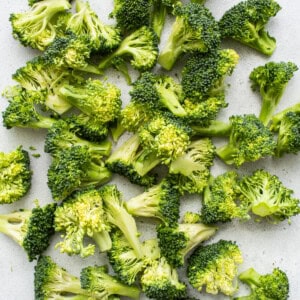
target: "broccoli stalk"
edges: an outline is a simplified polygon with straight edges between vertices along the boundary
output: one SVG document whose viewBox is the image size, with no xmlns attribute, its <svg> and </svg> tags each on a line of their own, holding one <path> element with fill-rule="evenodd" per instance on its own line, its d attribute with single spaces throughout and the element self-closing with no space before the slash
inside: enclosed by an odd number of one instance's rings
<svg viewBox="0 0 300 300">
<path fill-rule="evenodd" d="M 165 22 L 167 14 L 168 8 L 163 2 L 165 2 L 162 0 L 152 0 L 153 5 L 151 15 L 151 25 L 154 31 L 158 37 L 159 39 L 161 36 L 161 35 Z"/>
<path fill-rule="evenodd" d="M 232 129 L 232 125 L 230 123 L 226 123 L 218 120 L 212 120 L 209 126 L 207 127 L 195 124 L 191 124 L 192 131 L 193 131 L 192 135 L 194 136 L 207 137 L 225 137 L 230 135 Z"/>
</svg>

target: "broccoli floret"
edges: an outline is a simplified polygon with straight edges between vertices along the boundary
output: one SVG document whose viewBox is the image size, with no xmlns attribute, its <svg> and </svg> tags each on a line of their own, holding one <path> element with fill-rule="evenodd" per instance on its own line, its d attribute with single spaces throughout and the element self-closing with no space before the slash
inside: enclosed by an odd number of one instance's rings
<svg viewBox="0 0 300 300">
<path fill-rule="evenodd" d="M 261 95 L 262 99 L 262 104 L 260 112 L 259 118 L 263 123 L 264 125 L 268 125 L 274 111 L 278 105 L 281 99 L 287 85 L 293 76 L 294 72 L 298 70 L 298 67 L 294 63 L 290 62 L 269 62 L 264 65 L 254 68 L 250 74 L 249 78 L 252 82 L 252 86 L 253 90 L 258 89 Z"/>
<path fill-rule="evenodd" d="M 138 258 L 141 258 L 143 255 L 140 241 L 139 240 L 139 235 L 136 224 L 135 220 L 128 212 L 125 207 L 124 203 L 121 199 L 121 195 L 116 186 L 117 185 L 106 185 L 100 189 L 100 193 L 104 204 L 104 208 L 108 222 L 113 225 L 119 228 L 122 232 L 128 241 L 128 242 L 134 250 Z"/>
<path fill-rule="evenodd" d="M 246 162 L 255 161 L 269 155 L 273 155 L 276 145 L 271 131 L 253 114 L 247 114 L 249 115 L 237 116 L 230 116 L 230 122 L 232 127 L 229 138 L 229 142 L 216 150 L 216 154 L 227 164 L 234 164 L 238 167 Z"/>
<path fill-rule="evenodd" d="M 212 97 L 224 92 L 225 88 L 224 79 L 225 81 L 226 76 L 231 75 L 239 59 L 239 55 L 232 49 L 222 49 L 220 50 L 214 51 L 207 53 L 194 53 L 189 56 L 185 65 L 182 71 L 182 87 L 185 97 L 200 99 L 208 95 Z"/>
<path fill-rule="evenodd" d="M 55 16 L 59 13 L 71 8 L 69 1 L 65 0 L 44 0 L 35 3 L 30 10 L 23 13 L 14 13 L 10 15 L 10 21 L 12 26 L 13 34 L 14 38 L 18 39 L 24 46 L 31 46 L 32 48 L 36 48 L 42 51 L 44 51 L 46 47 L 52 43 L 56 35 L 56 32 L 54 27 L 55 23 L 53 20 L 55 20 Z"/>
<path fill-rule="evenodd" d="M 159 240 L 159 244 L 161 251 L 162 256 L 164 256 L 168 262 L 172 267 L 179 267 L 183 265 L 185 256 L 193 249 L 197 246 L 204 241 L 208 239 L 215 234 L 217 228 L 205 225 L 200 223 L 190 224 L 184 224 L 182 223 L 173 228 L 168 226 L 162 225 L 157 226 L 157 235 Z"/>
<path fill-rule="evenodd" d="M 26 209 L 6 214 L 0 215 L 0 231 L 10 237 L 24 249 L 27 254 L 29 261 L 33 261 L 46 250 L 49 245 L 50 238 L 54 233 L 54 213 L 56 208 L 56 204 L 47 204 L 44 208 L 36 207 L 31 210 Z"/>
<path fill-rule="evenodd" d="M 179 56 L 183 53 L 196 51 L 201 52 L 206 52 L 219 47 L 220 41 L 220 35 L 217 21 L 214 18 L 210 11 L 201 4 L 194 3 L 190 3 L 186 5 L 176 5 L 173 12 L 176 17 L 176 19 L 172 27 L 171 32 L 165 47 L 161 52 L 158 59 L 159 64 L 166 70 L 171 70 Z"/>
<path fill-rule="evenodd" d="M 38 261 L 35 267 L 34 279 L 34 283 L 35 299 L 38 300 L 54 299 L 61 300 L 66 299 L 66 297 L 71 300 L 86 300 L 95 299 L 90 292 L 81 288 L 81 284 L 79 278 L 76 277 L 67 272 L 67 271 L 58 265 L 48 256 L 41 256 Z"/>
<path fill-rule="evenodd" d="M 87 36 L 89 40 L 89 44 L 94 51 L 106 52 L 110 52 L 118 46 L 121 43 L 120 30 L 110 25 L 105 25 L 99 18 L 95 12 L 91 8 L 89 3 L 81 0 L 76 0 L 76 13 L 71 16 L 67 21 L 66 28 L 74 33 L 78 36 Z"/>
<path fill-rule="evenodd" d="M 190 125 L 192 129 L 192 134 L 193 136 L 212 137 L 225 137 L 230 136 L 230 135 L 232 128 L 231 124 L 222 121 L 216 120 L 211 120 L 209 126 L 204 126 L 201 124 L 192 124 Z"/>
<path fill-rule="evenodd" d="M 248 205 L 244 203 L 239 203 L 238 192 L 238 174 L 234 171 L 229 171 L 220 175 L 215 178 L 211 177 L 208 186 L 204 189 L 201 213 L 201 219 L 203 223 L 207 224 L 211 224 L 219 222 L 228 222 L 235 218 L 242 219 L 249 219 L 248 210 Z"/>
<path fill-rule="evenodd" d="M 248 296 L 244 296 L 233 298 L 236 300 L 245 300 L 262 299 L 283 300 L 287 300 L 289 295 L 289 282 L 286 273 L 278 268 L 273 269 L 272 273 L 262 275 L 258 273 L 252 268 L 251 268 L 239 274 L 239 279 L 243 282 L 247 284 L 251 288 L 251 292 Z"/>
<path fill-rule="evenodd" d="M 266 55 L 272 55 L 276 47 L 276 39 L 270 36 L 268 32 L 265 29 L 266 25 L 271 17 L 274 17 L 281 8 L 279 4 L 273 0 L 248 0 L 246 1 L 240 2 L 231 8 L 224 14 L 219 22 L 220 30 L 222 37 L 229 37 L 257 50 L 258 51 Z"/>
<path fill-rule="evenodd" d="M 105 167 L 103 162 L 99 161 L 93 161 L 91 156 L 87 147 L 74 146 L 70 148 L 62 150 L 56 153 L 52 162 L 48 170 L 48 185 L 51 191 L 54 200 L 60 201 L 64 199 L 74 191 L 84 187 L 99 185 L 108 181 L 111 177 L 110 171 Z"/>
<path fill-rule="evenodd" d="M 142 217 L 149 217 L 156 218 L 163 222 L 167 226 L 173 226 L 173 224 L 177 224 L 179 217 L 180 195 L 177 189 L 170 180 L 169 181 L 167 178 L 162 180 L 159 184 L 152 187 L 143 193 L 133 198 L 126 202 L 126 208 L 132 215 Z"/>
<path fill-rule="evenodd" d="M 174 182 L 177 186 L 179 190 L 182 194 L 187 193 L 201 193 L 208 182 L 210 174 L 210 168 L 213 164 L 213 161 L 215 153 L 215 148 L 210 139 L 204 138 L 192 142 L 188 147 L 185 154 L 184 154 L 176 160 L 171 163 L 169 167 L 169 171 L 173 178 Z"/>
<path fill-rule="evenodd" d="M 154 261 L 151 265 L 146 268 L 141 278 L 141 282 L 142 290 L 148 298 L 162 300 L 168 299 L 172 300 L 184 298 L 186 294 L 186 285 L 179 281 L 178 275 L 176 269 L 174 269 L 169 265 L 164 257 Z"/>
<path fill-rule="evenodd" d="M 127 140 L 118 148 L 114 151 L 106 161 L 106 165 L 108 169 L 115 173 L 122 175 L 128 178 L 132 183 L 144 186 L 150 186 L 154 184 L 156 180 L 156 176 L 149 174 L 152 169 L 160 163 L 160 159 L 158 159 L 156 155 L 150 151 L 141 147 L 141 143 L 140 139 L 138 135 L 134 135 Z"/>
<path fill-rule="evenodd" d="M 76 107 L 80 110 L 87 115 L 91 116 L 98 120 L 103 124 L 111 122 L 118 118 L 121 108 L 120 90 L 114 85 L 106 82 L 102 82 L 96 79 L 90 79 L 82 84 L 76 85 L 64 85 L 59 91 L 60 95 L 61 95 L 71 104 Z"/>
<path fill-rule="evenodd" d="M 111 247 L 111 240 L 109 234 L 110 227 L 106 221 L 101 196 L 99 191 L 93 188 L 90 188 L 75 192 L 65 199 L 61 205 L 56 209 L 54 223 L 56 232 L 63 231 L 63 241 L 56 244 L 56 248 L 60 248 L 60 252 L 70 255 L 78 254 L 82 257 L 86 257 L 95 254 L 95 245 L 92 244 L 84 245 L 84 238 L 87 236 L 93 239 L 93 240 L 98 246 L 101 252 L 108 251 Z"/>
<path fill-rule="evenodd" d="M 300 113 L 300 103 L 297 103 L 272 116 L 271 122 L 270 126 L 271 130 L 276 132 L 279 130 L 281 121 L 288 112 L 292 112 L 298 114 Z"/>
<path fill-rule="evenodd" d="M 276 175 L 272 175 L 268 172 L 264 170 L 257 170 L 251 175 L 243 177 L 239 184 L 240 199 L 245 203 L 247 203 L 253 214 L 259 217 L 268 219 L 274 223 L 277 223 L 286 219 L 290 220 L 291 217 L 300 213 L 300 204 L 298 199 L 292 198 L 293 191 L 285 187 Z"/>
<path fill-rule="evenodd" d="M 14 150 L 8 153 L 0 152 L 0 204 L 7 204 L 12 203 L 20 199 L 29 191 L 31 184 L 31 179 L 32 173 L 30 169 L 30 161 L 28 152 L 21 147 L 23 146 L 19 146 Z"/>
<path fill-rule="evenodd" d="M 187 276 L 190 283 L 193 287 L 200 291 L 202 290 L 203 286 L 206 286 L 206 292 L 212 294 L 217 294 L 220 292 L 228 296 L 233 295 L 239 286 L 233 282 L 237 274 L 237 265 L 243 262 L 241 252 L 235 242 L 222 240 L 218 242 L 204 246 L 199 246 L 188 259 Z"/>
<path fill-rule="evenodd" d="M 200 214 L 188 211 L 186 212 L 185 213 L 183 217 L 182 223 L 189 224 L 193 224 L 200 223 L 201 221 L 201 216 Z"/>
</svg>

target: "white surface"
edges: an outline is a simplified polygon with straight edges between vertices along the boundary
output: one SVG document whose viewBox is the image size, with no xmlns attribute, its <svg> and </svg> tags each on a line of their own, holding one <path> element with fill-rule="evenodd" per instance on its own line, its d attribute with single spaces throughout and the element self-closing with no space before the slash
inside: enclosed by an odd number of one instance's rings
<svg viewBox="0 0 300 300">
<path fill-rule="evenodd" d="M 299 252 L 300 246 L 300 216 L 292 218 L 291 226 L 286 221 L 277 225 L 249 222 L 244 223 L 234 222 L 222 226 L 212 242 L 222 239 L 236 240 L 243 253 L 245 263 L 240 267 L 241 271 L 251 266 L 263 273 L 270 272 L 275 265 L 286 271 L 290 280 L 290 300 L 300 300 L 300 284 L 299 280 L 300 260 Z M 283 9 L 270 22 L 268 27 L 269 33 L 277 38 L 277 49 L 271 58 L 267 58 L 246 47 L 234 42 L 228 42 L 222 46 L 234 48 L 240 54 L 240 62 L 231 78 L 227 79 L 230 86 L 227 93 L 227 100 L 230 105 L 221 113 L 220 118 L 227 119 L 231 114 L 259 113 L 260 101 L 259 95 L 251 92 L 248 76 L 253 68 L 270 60 L 277 61 L 294 61 L 300 68 L 300 40 L 299 36 L 300 28 L 299 16 L 300 12 L 300 5 L 297 1 L 277 0 Z M 30 153 L 41 153 L 40 159 L 31 158 L 32 167 L 34 172 L 31 191 L 26 197 L 14 204 L 0 207 L 0 213 L 6 213 L 16 209 L 33 207 L 33 200 L 38 198 L 41 204 L 51 202 L 51 196 L 46 183 L 47 179 L 46 174 L 50 159 L 48 155 L 43 152 L 43 143 L 45 132 L 22 129 L 15 129 L 7 130 L 0 125 L 0 151 L 10 151 L 22 143 L 27 151 L 32 144 L 38 149 Z M 35 262 L 29 263 L 25 254 L 20 247 L 3 235 L 0 235 L 0 267 L 1 285 L 0 300 L 29 300 L 34 299 L 33 286 L 33 270 Z M 11 78 L 16 69 L 24 65 L 27 60 L 39 53 L 21 46 L 18 41 L 12 38 L 10 24 L 8 20 L 10 13 L 24 11 L 27 7 L 27 0 L 16 1 L 2 0 L 0 14 L 1 25 L 0 30 L 0 72 L 1 76 L 0 87 L 1 92 L 8 85 L 14 84 Z M 295 197 L 300 197 L 299 181 L 300 177 L 300 156 L 287 155 L 280 159 L 265 159 L 255 163 L 242 166 L 239 172 L 247 174 L 258 168 L 265 168 L 272 173 L 277 174 L 286 186 L 295 190 Z M 85 266 L 93 264 L 99 264 L 107 262 L 104 255 L 96 255 L 84 260 L 79 257 L 68 257 L 53 248 L 60 237 L 56 234 L 47 253 L 59 264 L 75 275 L 79 275 L 80 269 Z M 300 100 L 300 72 L 298 71 L 290 82 L 279 106 L 278 111 L 295 103 Z M 206 6 L 210 8 L 217 19 L 229 8 L 239 0 L 207 0 Z M 91 0 L 90 3 L 102 19 L 106 20 L 112 6 L 112 0 Z M 124 198 L 128 199 L 143 190 L 134 186 L 115 175 L 114 180 L 124 194 Z M 200 206 L 200 200 L 198 196 L 192 196 L 182 200 L 182 211 L 189 210 L 199 211 Z M 118 84 L 122 89 L 122 98 L 124 102 L 128 101 L 128 88 L 122 77 L 118 77 L 115 73 L 107 73 L 110 81 Z M 225 296 L 213 296 L 190 289 L 192 294 L 203 300 L 214 299 L 226 299 Z M 215 176 L 228 168 L 217 159 L 212 171 Z M 154 235 L 151 231 L 152 225 L 145 222 L 140 227 L 144 237 Z M 167 37 L 169 27 L 165 27 L 162 42 Z M 6 107 L 6 100 L 1 98 L 1 111 Z M 241 292 L 246 291 L 241 286 Z M 180 67 L 176 70 L 180 73 Z"/>
</svg>

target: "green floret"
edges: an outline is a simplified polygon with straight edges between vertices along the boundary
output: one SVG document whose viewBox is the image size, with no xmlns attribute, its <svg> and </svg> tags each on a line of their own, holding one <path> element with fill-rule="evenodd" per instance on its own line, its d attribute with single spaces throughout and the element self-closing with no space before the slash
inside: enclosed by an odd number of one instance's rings
<svg viewBox="0 0 300 300">
<path fill-rule="evenodd" d="M 223 49 L 221 50 L 214 51 L 207 53 L 194 53 L 188 57 L 187 61 L 182 71 L 182 86 L 185 97 L 200 99 L 208 95 L 211 97 L 219 95 L 220 93 L 224 93 L 225 87 L 225 83 L 224 83 L 226 76 L 231 75 L 239 60 L 239 55 L 232 49 Z"/>
<path fill-rule="evenodd" d="M 239 184 L 240 199 L 245 203 L 248 203 L 249 209 L 251 209 L 253 214 L 262 218 L 266 218 L 275 223 L 277 223 L 286 219 L 290 220 L 291 217 L 300 213 L 299 199 L 292 198 L 293 191 L 285 187 L 276 175 L 272 175 L 264 170 L 257 170 L 252 175 L 243 177 Z"/>
<path fill-rule="evenodd" d="M 238 198 L 238 174 L 234 171 L 229 171 L 225 173 L 220 175 L 215 178 L 211 177 L 209 181 L 209 185 L 205 189 L 203 195 L 202 207 L 201 212 L 201 219 L 203 223 L 207 224 L 211 224 L 219 222 L 223 223 L 228 222 L 235 218 L 242 219 L 249 219 L 248 210 L 249 209 L 247 203 L 239 203 Z"/>
<path fill-rule="evenodd" d="M 174 269 L 169 265 L 164 257 L 154 261 L 150 266 L 148 266 L 141 277 L 141 282 L 142 290 L 147 297 L 159 300 L 163 300 L 167 299 L 172 300 L 184 298 L 186 295 L 186 285 L 179 281 L 178 275 L 176 269 Z"/>
<path fill-rule="evenodd" d="M 68 149 L 62 150 L 57 153 L 56 154 L 48 170 L 48 185 L 51 191 L 54 200 L 60 201 L 64 199 L 74 191 L 89 186 L 93 186 L 102 184 L 108 181 L 111 177 L 110 171 L 105 167 L 103 162 L 99 161 L 93 161 L 87 147 L 74 146 Z"/>
<path fill-rule="evenodd" d="M 30 161 L 28 152 L 21 147 L 23 146 L 19 146 L 19 147 L 12 151 L 8 153 L 0 152 L 0 204 L 9 204 L 14 202 L 20 199 L 29 191 L 31 185 L 31 181 L 32 173 L 30 169 Z"/>
<path fill-rule="evenodd" d="M 185 213 L 183 217 L 182 223 L 190 224 L 194 224 L 202 222 L 201 221 L 201 216 L 200 214 L 188 211 L 186 212 Z"/>
<path fill-rule="evenodd" d="M 291 79 L 298 68 L 294 63 L 290 62 L 269 62 L 264 65 L 254 68 L 250 74 L 249 78 L 252 82 L 252 86 L 253 90 L 258 89 L 261 95 L 262 99 L 262 104 L 259 117 L 262 122 L 267 126 L 272 116 L 282 97 L 286 87 L 288 83 Z"/>
<path fill-rule="evenodd" d="M 280 127 L 281 122 L 284 117 L 288 112 L 292 112 L 298 114 L 300 113 L 300 103 L 297 103 L 272 116 L 270 127 L 272 131 L 278 132 Z"/>
<path fill-rule="evenodd" d="M 121 195 L 116 186 L 117 185 L 106 185 L 100 189 L 100 193 L 103 200 L 104 205 L 104 209 L 107 217 L 108 222 L 120 229 L 128 241 L 128 242 L 134 250 L 138 258 L 142 258 L 143 254 L 140 241 L 139 240 L 139 235 L 136 224 L 135 220 L 128 212 L 125 207 L 124 203 L 121 199 Z"/>
<path fill-rule="evenodd" d="M 207 138 L 194 141 L 187 147 L 186 153 L 170 164 L 169 171 L 173 178 L 174 182 L 177 186 L 179 190 L 182 194 L 187 193 L 201 193 L 208 182 L 210 174 L 210 168 L 213 164 L 213 160 L 215 155 L 215 148 L 210 139 Z"/>
<path fill-rule="evenodd" d="M 128 297 L 132 299 L 139 299 L 139 295 L 140 293 L 139 289 L 135 286 L 129 286 L 122 283 L 115 277 L 108 274 L 108 266 L 92 266 L 81 269 L 80 281 L 82 288 L 90 292 L 97 299 L 104 299 L 102 300 L 109 299 L 109 295 L 118 295 Z"/>
<path fill-rule="evenodd" d="M 24 46 L 29 46 L 44 51 L 46 47 L 52 43 L 56 35 L 55 26 L 55 16 L 59 13 L 71 8 L 69 1 L 65 0 L 44 0 L 36 3 L 32 6 L 30 10 L 23 13 L 14 13 L 10 15 L 10 21 L 12 26 L 13 34 L 14 38 L 18 39 Z"/>
<path fill-rule="evenodd" d="M 82 257 L 86 257 L 95 254 L 95 245 L 92 244 L 84 245 L 84 238 L 87 236 L 93 239 L 93 240 L 98 246 L 101 252 L 108 251 L 111 247 L 111 240 L 109 234 L 110 227 L 107 223 L 103 207 L 102 199 L 99 191 L 92 188 L 78 191 L 72 194 L 64 200 L 62 204 L 56 209 L 54 223 L 56 232 L 63 231 L 63 241 L 56 244 L 56 248 L 60 248 L 60 252 L 70 255 L 79 255 Z"/>
<path fill-rule="evenodd" d="M 238 41 L 241 43 L 253 48 L 266 55 L 272 55 L 276 47 L 276 39 L 268 34 L 265 28 L 270 18 L 275 16 L 281 8 L 279 4 L 273 0 L 249 0 L 240 2 L 228 10 L 224 14 L 219 22 L 220 30 L 222 37 L 229 37 Z"/>
<path fill-rule="evenodd" d="M 41 256 L 38 261 L 35 267 L 34 280 L 34 284 L 35 300 L 44 300 L 51 299 L 62 300 L 66 299 L 75 300 L 95 300 L 95 299 L 90 292 L 81 288 L 80 280 L 55 263 L 49 256 Z"/>
<path fill-rule="evenodd" d="M 251 268 L 239 274 L 239 279 L 243 282 L 247 284 L 251 289 L 251 293 L 247 296 L 243 296 L 234 298 L 234 300 L 245 300 L 262 299 L 283 300 L 287 300 L 289 295 L 289 283 L 288 278 L 285 272 L 284 272 L 278 268 L 273 269 L 272 273 L 262 275 L 258 273 L 252 268 Z"/>
<path fill-rule="evenodd" d="M 220 41 L 220 35 L 217 22 L 209 10 L 200 4 L 194 3 L 190 3 L 185 5 L 178 5 L 175 7 L 173 12 L 176 17 L 176 19 L 172 27 L 171 32 L 165 47 L 161 52 L 158 59 L 159 64 L 166 70 L 171 70 L 177 60 L 182 53 L 195 51 L 200 52 L 206 52 L 219 47 Z"/>
<path fill-rule="evenodd" d="M 89 40 L 92 50 L 104 52 L 109 52 L 117 47 L 121 43 L 120 30 L 110 25 L 106 25 L 101 21 L 96 13 L 91 8 L 89 3 L 81 0 L 76 0 L 76 13 L 71 16 L 68 20 L 66 26 L 67 29 L 73 32 L 78 36 L 87 36 Z"/>
<path fill-rule="evenodd" d="M 133 198 L 126 202 L 126 207 L 129 213 L 134 216 L 145 217 L 149 217 L 156 218 L 163 222 L 167 226 L 173 226 L 173 224 L 177 224 L 179 218 L 180 196 L 178 191 L 176 187 L 167 178 L 162 180 L 160 184 L 153 186 L 143 193 Z"/>
<path fill-rule="evenodd" d="M 106 165 L 108 169 L 115 173 L 122 175 L 128 178 L 132 183 L 144 186 L 150 186 L 154 184 L 156 180 L 156 176 L 149 174 L 152 169 L 160 163 L 160 161 L 154 153 L 144 148 L 142 148 L 140 139 L 138 135 L 134 135 L 127 140 L 118 148 L 114 151 L 106 161 Z"/>
<path fill-rule="evenodd" d="M 179 224 L 175 227 L 172 228 L 168 226 L 162 225 L 157 226 L 157 234 L 159 241 L 159 246 L 161 250 L 161 253 L 172 267 L 178 267 L 183 266 L 185 257 L 188 253 L 202 242 L 207 240 L 216 233 L 217 228 L 209 226 L 199 223 L 193 224 Z"/>
<path fill-rule="evenodd" d="M 181 117 L 186 116 L 186 113 L 182 107 L 180 102 L 182 101 L 182 89 L 180 84 L 176 83 L 172 77 L 165 75 L 156 75 L 152 73 L 148 72 L 144 72 L 138 80 L 133 84 L 133 88 L 130 92 L 131 97 L 132 101 L 149 104 L 151 108 L 152 107 L 156 109 L 167 109 L 175 115 Z"/>
<path fill-rule="evenodd" d="M 62 150 L 70 148 L 76 146 L 87 147 L 88 151 L 90 154 L 93 160 L 98 160 L 105 156 L 109 156 L 111 149 L 111 142 L 108 140 L 103 141 L 98 143 L 85 140 L 77 136 L 75 131 L 73 131 L 72 126 L 63 120 L 59 120 L 53 124 L 51 128 L 49 128 L 46 136 L 44 150 L 46 153 L 50 153 L 54 155 L 58 152 Z"/>
<path fill-rule="evenodd" d="M 0 231 L 10 237 L 24 249 L 27 254 L 29 261 L 33 261 L 46 250 L 49 245 L 50 238 L 54 233 L 54 212 L 56 208 L 56 204 L 49 204 L 42 208 L 40 207 L 33 208 L 32 210 L 26 209 L 6 214 L 0 215 Z"/>
<path fill-rule="evenodd" d="M 240 116 L 230 116 L 231 130 L 228 143 L 216 150 L 217 155 L 227 164 L 234 164 L 238 167 L 246 162 L 255 161 L 269 155 L 273 155 L 276 145 L 271 132 L 256 116 L 252 114 Z"/>
<path fill-rule="evenodd" d="M 201 291 L 204 285 L 206 288 L 206 292 L 212 294 L 217 294 L 220 292 L 228 296 L 232 296 L 236 291 L 238 287 L 236 283 L 233 282 L 237 274 L 237 265 L 242 263 L 243 259 L 240 250 L 236 244 L 230 241 L 221 240 L 216 243 L 198 247 L 193 253 L 188 260 L 187 276 L 191 285 L 199 291 Z"/>
</svg>

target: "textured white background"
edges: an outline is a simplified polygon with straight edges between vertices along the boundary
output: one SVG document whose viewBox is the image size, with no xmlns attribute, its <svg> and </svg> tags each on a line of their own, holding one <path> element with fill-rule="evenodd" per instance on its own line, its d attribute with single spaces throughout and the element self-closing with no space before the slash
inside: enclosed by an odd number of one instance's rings
<svg viewBox="0 0 300 300">
<path fill-rule="evenodd" d="M 300 243 L 300 217 L 293 217 L 291 226 L 286 222 L 276 225 L 262 223 L 249 222 L 243 223 L 235 222 L 220 226 L 220 230 L 211 242 L 221 239 L 229 239 L 237 241 L 243 253 L 245 263 L 240 267 L 240 271 L 252 266 L 262 273 L 271 271 L 275 265 L 286 271 L 290 280 L 290 300 L 300 300 L 300 259 L 299 255 Z M 267 58 L 246 47 L 234 42 L 223 43 L 223 47 L 232 47 L 240 54 L 240 62 L 233 74 L 227 81 L 230 86 L 227 91 L 227 99 L 229 106 L 221 113 L 220 118 L 226 120 L 231 114 L 258 113 L 260 106 L 260 99 L 259 95 L 251 91 L 248 76 L 252 69 L 269 61 L 293 61 L 300 67 L 300 40 L 299 36 L 300 28 L 300 5 L 297 1 L 277 0 L 283 9 L 269 22 L 268 29 L 271 35 L 275 36 L 277 40 L 277 49 L 271 58 Z M 47 185 L 47 169 L 51 159 L 48 154 L 43 153 L 43 143 L 45 132 L 36 130 L 16 129 L 7 130 L 0 125 L 0 151 L 11 151 L 21 144 L 28 150 L 31 145 L 35 146 L 37 150 L 30 153 L 40 153 L 41 157 L 37 159 L 31 157 L 32 168 L 34 172 L 31 191 L 27 196 L 14 204 L 0 206 L 0 213 L 6 213 L 16 209 L 33 207 L 33 200 L 38 198 L 42 205 L 52 201 Z M 0 275 L 1 279 L 0 300 L 34 300 L 33 283 L 33 273 L 35 262 L 29 263 L 25 254 L 21 248 L 4 235 L 0 235 Z M 11 75 L 28 60 L 39 53 L 31 49 L 25 48 L 12 38 L 10 24 L 8 20 L 10 13 L 23 11 L 27 9 L 27 0 L 14 1 L 1 0 L 0 19 L 2 23 L 0 27 L 0 88 L 1 92 L 8 85 L 14 84 Z M 277 174 L 287 187 L 294 189 L 296 197 L 300 198 L 299 178 L 300 180 L 299 156 L 287 155 L 280 159 L 265 159 L 255 163 L 242 166 L 240 173 L 247 174 L 259 168 L 264 168 L 272 173 Z M 104 255 L 97 254 L 87 259 L 72 257 L 60 253 L 53 247 L 59 239 L 59 234 L 53 238 L 50 248 L 46 253 L 52 256 L 55 261 L 75 275 L 79 275 L 81 267 L 107 262 Z M 300 100 L 300 72 L 298 71 L 290 82 L 279 106 L 278 111 L 295 103 Z M 207 0 L 206 6 L 210 8 L 216 18 L 220 18 L 224 12 L 238 2 L 237 0 Z M 91 0 L 90 3 L 104 21 L 112 22 L 107 17 L 112 8 L 112 0 Z M 112 182 L 116 182 L 126 199 L 138 194 L 142 189 L 132 185 L 125 179 L 115 176 Z M 124 105 L 128 100 L 128 87 L 122 77 L 112 71 L 106 73 L 110 81 L 118 84 L 122 91 L 122 98 Z M 182 211 L 189 210 L 199 211 L 200 205 L 200 196 L 190 196 L 182 200 Z M 153 226 L 146 222 L 139 223 L 143 238 L 154 236 Z M 190 289 L 191 294 L 203 300 L 214 299 L 226 299 L 225 296 L 213 296 Z M 214 175 L 220 174 L 229 167 L 216 160 L 212 171 Z M 171 18 L 163 33 L 161 46 L 169 33 Z M 7 104 L 5 99 L 1 98 L 0 106 L 2 111 Z M 180 66 L 171 73 L 180 74 Z M 186 270 L 180 270 L 183 279 Z M 241 293 L 245 292 L 245 288 L 241 286 Z M 133 72 L 134 79 L 137 74 Z"/>
</svg>

